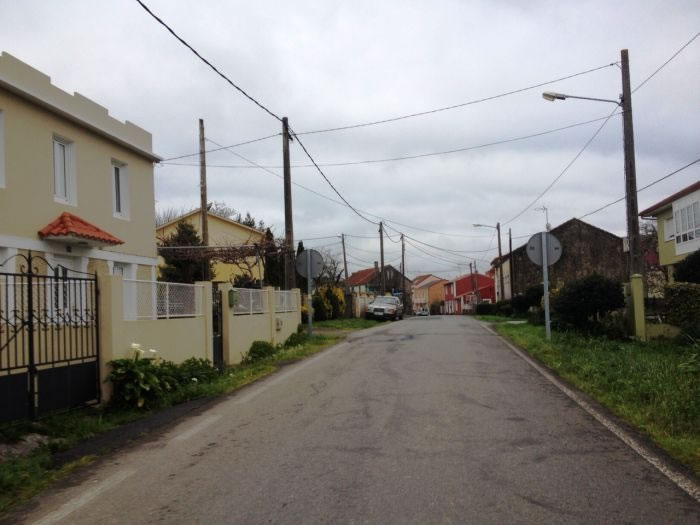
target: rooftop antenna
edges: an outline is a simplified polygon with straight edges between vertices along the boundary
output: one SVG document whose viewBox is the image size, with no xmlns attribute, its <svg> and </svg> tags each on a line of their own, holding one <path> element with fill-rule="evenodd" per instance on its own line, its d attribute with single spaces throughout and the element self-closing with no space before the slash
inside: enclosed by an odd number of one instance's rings
<svg viewBox="0 0 700 525">
<path fill-rule="evenodd" d="M 548 212 L 548 208 L 544 205 L 539 208 L 535 208 L 534 211 L 541 211 L 545 213 L 546 217 L 546 230 L 547 232 L 551 231 L 551 224 L 549 223 Z"/>
</svg>

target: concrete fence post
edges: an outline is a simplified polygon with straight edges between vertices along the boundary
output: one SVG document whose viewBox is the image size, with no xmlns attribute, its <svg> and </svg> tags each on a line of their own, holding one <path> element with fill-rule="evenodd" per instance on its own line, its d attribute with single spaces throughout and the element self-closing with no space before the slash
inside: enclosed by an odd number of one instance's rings
<svg viewBox="0 0 700 525">
<path fill-rule="evenodd" d="M 123 281 L 121 275 L 114 275 L 98 274 L 98 282 L 99 298 L 98 302 L 99 312 L 99 342 L 100 346 L 99 359 L 101 402 L 106 403 L 111 398 L 112 390 L 112 384 L 106 380 L 110 372 L 109 362 L 116 358 L 121 358 L 126 344 L 124 340 L 122 323 L 124 315 L 123 292 Z"/>
<path fill-rule="evenodd" d="M 212 283 L 209 281 L 199 281 L 195 282 L 195 286 L 200 286 L 203 288 L 196 288 L 195 295 L 196 295 L 201 291 L 201 295 L 202 318 L 205 325 L 205 338 L 204 345 L 206 358 L 213 362 L 213 292 Z"/>
<path fill-rule="evenodd" d="M 633 274 L 630 278 L 630 291 L 632 306 L 633 324 L 635 337 L 642 341 L 646 341 L 646 332 L 644 308 L 644 290 L 642 278 L 642 275 L 638 274 Z"/>
<path fill-rule="evenodd" d="M 272 344 L 276 344 L 276 325 L 277 311 L 275 297 L 275 292 L 274 287 L 265 287 L 264 290 L 265 294 L 265 298 L 267 302 L 267 314 L 265 314 L 269 316 L 269 340 Z"/>
</svg>

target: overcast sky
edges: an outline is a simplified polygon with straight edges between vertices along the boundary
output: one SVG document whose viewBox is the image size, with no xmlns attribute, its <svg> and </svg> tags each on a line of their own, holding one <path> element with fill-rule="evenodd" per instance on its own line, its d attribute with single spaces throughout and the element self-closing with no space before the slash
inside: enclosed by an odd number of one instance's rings
<svg viewBox="0 0 700 525">
<path fill-rule="evenodd" d="M 611 64 L 595 72 L 481 103 L 384 124 L 300 137 L 316 161 L 322 164 L 384 159 L 465 148 L 530 135 L 604 117 L 615 108 L 612 104 L 571 100 L 552 103 L 541 99 L 542 90 L 616 100 L 621 90 L 620 49 L 629 48 L 633 88 L 639 84 L 700 31 L 700 4 L 697 0 L 575 1 L 484 0 L 480 1 L 260 1 L 256 2 L 144 0 L 148 6 L 212 63 L 275 114 L 287 117 L 296 133 L 375 121 L 469 102 Z M 387 219 L 390 227 L 423 242 L 445 249 L 472 252 L 459 255 L 415 244 L 430 256 L 407 244 L 408 276 L 429 272 L 449 277 L 468 271 L 468 256 L 475 257 L 482 272 L 497 252 L 491 229 L 473 227 L 473 223 L 502 224 L 504 250 L 512 227 L 514 249 L 544 227 L 545 215 L 533 208 L 547 206 L 552 226 L 585 214 L 624 195 L 621 119 L 614 115 L 561 179 L 536 204 L 530 204 L 565 168 L 602 124 L 602 120 L 538 137 L 461 152 L 409 160 L 322 168 L 345 198 L 358 209 Z M 107 107 L 114 117 L 136 123 L 153 134 L 154 151 L 165 159 L 198 151 L 198 118 L 204 118 L 207 138 L 225 146 L 280 133 L 280 123 L 242 96 L 185 48 L 133 0 L 0 0 L 0 48 L 47 74 L 63 90 L 80 93 Z M 700 157 L 700 36 L 633 95 L 633 105 L 638 187 L 643 186 Z M 209 200 L 223 201 L 272 225 L 277 236 L 284 233 L 283 181 L 267 171 L 237 167 L 248 163 L 225 150 L 207 154 Z M 293 192 L 295 237 L 301 240 L 347 233 L 350 272 L 378 261 L 378 228 L 339 205 L 295 185 Z M 197 156 L 155 167 L 157 208 L 199 206 Z M 700 179 L 700 163 L 638 194 L 640 210 Z M 281 137 L 234 148 L 237 153 L 281 175 Z M 626 234 L 625 210 L 623 201 L 583 220 L 620 235 Z M 293 168 L 292 181 L 334 200 L 339 199 L 315 169 Z M 308 240 L 304 245 L 340 252 L 339 239 Z M 385 241 L 386 262 L 398 266 L 401 245 Z M 291 144 L 292 165 L 309 164 L 298 144 Z"/>
</svg>

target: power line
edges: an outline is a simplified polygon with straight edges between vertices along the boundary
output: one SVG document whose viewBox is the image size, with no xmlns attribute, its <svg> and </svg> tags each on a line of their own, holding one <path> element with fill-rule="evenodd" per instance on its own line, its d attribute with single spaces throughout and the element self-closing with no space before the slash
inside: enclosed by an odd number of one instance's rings
<svg viewBox="0 0 700 525">
<path fill-rule="evenodd" d="M 617 63 L 608 64 L 544 82 L 502 93 L 453 105 L 420 112 L 403 115 L 386 119 L 338 127 L 308 131 L 297 133 L 297 135 L 306 135 L 324 133 L 358 128 L 388 123 L 406 119 L 450 110 L 480 103 L 512 95 L 541 87 L 547 85 L 590 73 L 609 67 L 613 66 Z"/>
<path fill-rule="evenodd" d="M 617 105 L 610 114 L 603 122 L 595 132 L 573 158 L 549 185 L 531 202 L 512 218 L 502 223 L 502 225 L 510 224 L 531 208 L 538 200 L 548 192 L 579 158 L 613 116 L 621 113 L 617 113 Z"/>
<path fill-rule="evenodd" d="M 193 48 L 193 47 L 182 38 L 169 26 L 160 18 L 156 15 L 140 0 L 135 1 L 150 15 L 178 40 L 222 78 L 234 88 L 256 105 L 274 118 L 281 122 L 282 119 L 250 95 L 247 92 L 237 85 Z"/>
<path fill-rule="evenodd" d="M 297 137 L 293 130 L 290 129 L 295 139 L 295 140 L 315 167 L 318 172 L 338 196 L 353 212 L 364 220 L 372 224 L 379 224 L 364 216 L 347 201 L 339 191 L 338 191 L 325 174 L 308 151 L 301 140 Z"/>
<path fill-rule="evenodd" d="M 499 140 L 486 143 L 447 150 L 395 157 L 342 162 L 324 163 L 317 165 L 323 167 L 345 167 L 350 166 L 372 164 L 411 160 L 436 156 L 447 155 L 479 149 L 535 138 L 608 119 L 610 117 L 607 116 L 572 124 L 561 127 L 533 133 L 526 135 Z M 250 167 L 241 165 L 224 165 L 208 164 L 208 167 L 219 168 L 234 168 L 245 169 Z M 293 168 L 314 168 L 315 164 L 300 164 L 290 166 Z M 193 166 L 198 166 L 198 164 L 192 163 L 178 163 L 162 162 L 170 165 Z M 279 169 L 283 166 L 265 166 L 266 168 Z"/>
<path fill-rule="evenodd" d="M 276 133 L 274 134 L 227 146 L 222 146 L 205 151 L 204 153 L 209 153 L 231 148 L 237 147 L 269 139 L 275 137 L 280 136 L 282 133 Z M 199 164 L 180 164 L 170 163 L 167 161 L 173 160 L 200 155 L 200 152 L 190 154 L 182 155 L 174 157 L 167 158 L 162 160 L 160 164 L 165 163 L 175 165 L 186 165 L 199 166 Z"/>
<path fill-rule="evenodd" d="M 652 73 L 635 88 L 631 91 L 634 93 L 659 72 L 682 52 L 686 48 L 696 39 L 700 36 L 700 32 L 698 32 L 685 44 L 658 68 Z"/>
<path fill-rule="evenodd" d="M 699 162 L 700 162 L 700 157 L 682 167 L 660 178 L 655 180 L 648 184 L 638 189 L 637 192 L 638 193 L 678 173 Z M 601 207 L 595 210 L 585 214 L 579 217 L 581 219 L 599 212 L 613 205 L 625 200 L 625 197 L 622 197 Z"/>
</svg>

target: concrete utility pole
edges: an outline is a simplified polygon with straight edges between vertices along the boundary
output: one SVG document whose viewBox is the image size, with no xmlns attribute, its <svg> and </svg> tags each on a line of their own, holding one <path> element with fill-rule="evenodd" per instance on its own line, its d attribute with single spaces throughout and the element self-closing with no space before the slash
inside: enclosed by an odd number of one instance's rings
<svg viewBox="0 0 700 525">
<path fill-rule="evenodd" d="M 345 278 L 345 288 L 346 294 L 349 294 L 349 287 L 348 274 L 346 254 L 345 241 L 345 235 L 341 233 L 341 239 L 343 251 L 344 270 Z"/>
<path fill-rule="evenodd" d="M 381 295 L 384 295 L 386 291 L 386 287 L 384 271 L 384 259 L 383 236 L 383 222 L 380 221 L 379 227 L 380 239 L 380 283 Z"/>
<path fill-rule="evenodd" d="M 501 295 L 500 300 L 503 301 L 504 299 L 504 286 L 503 265 L 502 256 L 501 241 L 501 237 L 500 222 L 497 222 L 496 227 L 498 238 L 499 265 L 498 265 L 500 277 L 500 285 Z"/>
<path fill-rule="evenodd" d="M 405 294 L 405 283 L 406 279 L 405 274 L 406 276 L 405 263 L 405 251 L 404 234 L 401 234 L 402 253 L 401 260 L 401 277 L 402 281 L 401 282 L 402 302 L 406 305 Z"/>
<path fill-rule="evenodd" d="M 642 274 L 642 266 L 638 210 L 634 139 L 632 109 L 629 64 L 628 49 L 621 49 L 621 56 L 622 88 L 621 104 L 623 112 L 623 124 L 625 179 L 627 221 L 629 248 L 630 274 Z"/>
<path fill-rule="evenodd" d="M 287 117 L 283 117 L 282 122 L 283 150 L 283 167 L 285 216 L 285 243 L 286 247 L 285 260 L 285 289 L 289 290 L 296 287 L 296 283 L 295 264 L 294 260 L 292 202 L 291 177 L 289 146 L 290 139 L 288 121 Z"/>
<path fill-rule="evenodd" d="M 208 223 L 207 183 L 206 178 L 205 140 L 204 127 L 203 119 L 199 119 L 199 123 L 200 177 L 200 195 L 201 237 L 204 246 L 209 246 Z M 202 263 L 202 279 L 207 282 L 210 279 L 209 272 L 209 261 L 205 258 Z"/>
<path fill-rule="evenodd" d="M 511 228 L 509 228 L 509 256 L 510 274 L 510 278 L 511 298 L 515 297 L 514 282 L 514 263 L 512 253 L 512 235 Z"/>
</svg>

